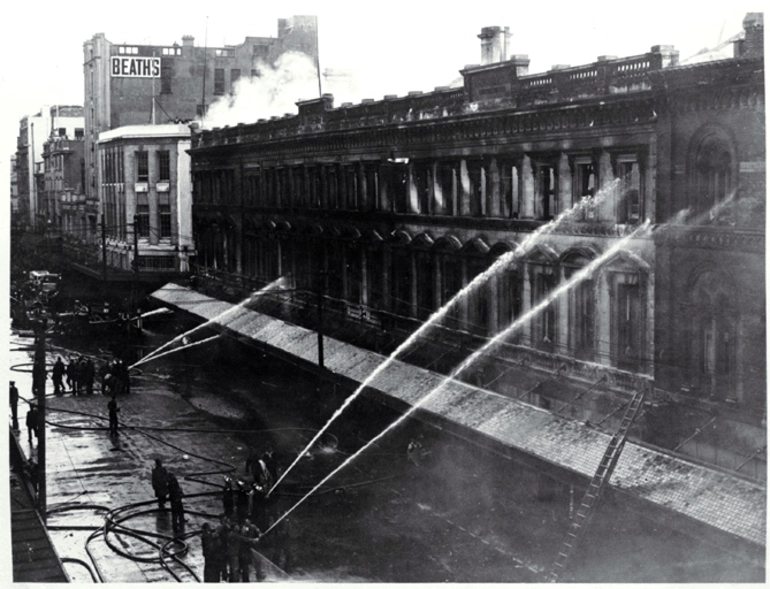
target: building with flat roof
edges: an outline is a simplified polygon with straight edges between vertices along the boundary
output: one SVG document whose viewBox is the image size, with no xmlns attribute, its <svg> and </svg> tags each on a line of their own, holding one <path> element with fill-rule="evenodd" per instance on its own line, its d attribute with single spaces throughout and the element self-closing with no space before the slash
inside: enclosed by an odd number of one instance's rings
<svg viewBox="0 0 770 589">
<path fill-rule="evenodd" d="M 189 271 L 189 256 L 194 254 L 191 217 L 192 211 L 189 159 L 190 129 L 186 124 L 171 124 L 157 125 L 129 125 L 101 133 L 97 147 L 100 184 L 99 191 L 102 199 L 105 247 L 98 262 L 114 269 L 136 272 L 141 279 L 162 280 L 172 275 Z"/>
<path fill-rule="evenodd" d="M 114 44 L 100 32 L 84 43 L 85 143 L 86 195 L 88 199 L 97 199 L 97 164 L 95 153 L 100 133 L 129 125 L 162 124 L 191 121 L 201 116 L 214 100 L 230 93 L 235 83 L 242 77 L 257 76 L 259 64 L 272 64 L 284 53 L 292 51 L 304 53 L 317 63 L 317 20 L 315 16 L 296 16 L 279 20 L 277 37 L 246 37 L 242 44 L 219 47 L 195 47 L 193 36 L 184 35 L 181 44 L 153 45 L 127 43 Z"/>
<path fill-rule="evenodd" d="M 762 481 L 766 479 L 765 164 L 763 29 L 761 15 L 747 18 L 733 58 L 682 66 L 673 46 L 656 45 L 644 54 L 626 57 L 601 56 L 593 63 L 529 74 L 527 55 L 506 56 L 506 31 L 495 28 L 482 31 L 482 64 L 463 68 L 464 86 L 335 107 L 332 96 L 299 102 L 297 115 L 195 133 L 191 149 L 198 284 L 241 298 L 281 278 L 288 292 L 259 297 L 254 307 L 314 329 L 319 293 L 324 299 L 323 330 L 386 356 L 447 304 L 443 318 L 408 348 L 408 362 L 450 375 L 473 351 L 495 344 L 457 378 L 567 417 L 614 431 L 631 397 L 647 390 L 646 404 L 630 435 L 637 440 Z"/>
</svg>

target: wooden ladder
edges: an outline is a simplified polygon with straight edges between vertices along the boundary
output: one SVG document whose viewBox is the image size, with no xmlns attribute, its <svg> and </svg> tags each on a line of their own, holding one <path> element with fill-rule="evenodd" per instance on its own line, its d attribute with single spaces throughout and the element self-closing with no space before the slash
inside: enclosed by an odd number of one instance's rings
<svg viewBox="0 0 770 589">
<path fill-rule="evenodd" d="M 624 446 L 630 428 L 636 418 L 643 403 L 645 393 L 644 389 L 635 394 L 627 408 L 618 430 L 611 439 L 582 499 L 568 530 L 566 538 L 554 562 L 548 581 L 557 582 L 560 576 L 564 571 L 568 560 L 575 548 L 580 537 L 584 534 L 590 519 L 597 505 L 599 497 L 605 485 L 609 480 L 614 470 Z"/>
</svg>

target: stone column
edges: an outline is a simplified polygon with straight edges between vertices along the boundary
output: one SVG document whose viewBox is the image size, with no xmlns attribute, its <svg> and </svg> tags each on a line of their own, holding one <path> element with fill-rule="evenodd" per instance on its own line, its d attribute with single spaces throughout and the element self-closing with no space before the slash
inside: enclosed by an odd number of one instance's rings
<svg viewBox="0 0 770 589">
<path fill-rule="evenodd" d="M 420 212 L 419 194 L 416 179 L 416 174 L 413 162 L 411 160 L 407 166 L 407 180 L 408 202 L 407 201 L 408 212 L 414 214 L 419 214 Z"/>
<path fill-rule="evenodd" d="M 441 299 L 441 265 L 439 262 L 440 255 L 432 255 L 431 259 L 431 263 L 433 271 L 434 285 L 434 302 L 434 309 L 438 309 L 442 306 Z"/>
<path fill-rule="evenodd" d="M 410 317 L 418 317 L 417 300 L 417 285 L 418 281 L 417 264 L 416 256 L 413 250 L 409 252 L 410 276 Z"/>
<path fill-rule="evenodd" d="M 329 209 L 329 180 L 326 176 L 326 166 L 319 164 L 318 167 L 318 189 L 320 193 L 319 195 L 321 202 L 321 209 Z"/>
<path fill-rule="evenodd" d="M 599 160 L 598 181 L 599 189 L 603 191 L 608 190 L 609 192 L 605 195 L 600 207 L 600 220 L 605 221 L 616 221 L 616 206 L 617 190 L 610 190 L 612 184 L 615 179 L 611 164 L 610 154 L 606 151 L 602 151 Z"/>
<path fill-rule="evenodd" d="M 570 209 L 572 205 L 572 177 L 567 154 L 563 153 L 560 156 L 558 166 L 558 211 L 555 216 L 564 212 Z"/>
<path fill-rule="evenodd" d="M 458 196 L 458 211 L 460 216 L 470 216 L 471 210 L 470 202 L 471 194 L 470 180 L 469 176 L 467 163 L 465 159 L 461 159 L 460 163 L 458 188 L 457 192 Z"/>
<path fill-rule="evenodd" d="M 522 193 L 523 199 L 521 215 L 522 218 L 533 219 L 535 215 L 535 180 L 532 167 L 531 160 L 526 154 L 522 157 L 521 170 Z"/>
<path fill-rule="evenodd" d="M 382 247 L 382 293 L 381 297 L 383 308 L 387 311 L 392 311 L 392 297 L 390 296 L 391 290 L 391 278 L 390 274 L 391 256 L 390 249 L 387 247 Z"/>
<path fill-rule="evenodd" d="M 596 360 L 600 363 L 607 366 L 611 365 L 611 328 L 612 324 L 611 317 L 612 310 L 611 306 L 611 292 L 614 282 L 612 272 L 607 271 L 598 275 L 596 280 L 597 288 L 596 304 L 595 309 L 596 333 L 596 351 L 597 355 Z"/>
<path fill-rule="evenodd" d="M 558 296 L 555 303 L 556 309 L 556 317 L 557 327 L 555 336 L 556 340 L 556 352 L 565 355 L 569 355 L 570 351 L 569 346 L 569 310 L 570 293 L 573 289 L 569 289 Z M 559 271 L 560 284 L 567 280 L 566 273 L 562 267 Z M 577 283 L 574 288 L 579 288 L 581 283 Z M 559 288 L 558 284 L 555 288 Z"/>
<path fill-rule="evenodd" d="M 501 205 L 501 180 L 499 166 L 496 158 L 493 157 L 488 167 L 488 175 L 490 180 L 489 184 L 491 189 L 489 192 L 487 204 L 487 215 L 493 217 L 500 217 L 502 208 Z"/>
<path fill-rule="evenodd" d="M 489 306 L 489 318 L 488 333 L 491 335 L 497 334 L 500 330 L 499 321 L 499 301 L 500 279 L 500 272 L 504 271 L 501 270 L 489 279 L 486 286 L 489 294 L 488 298 Z"/>
<path fill-rule="evenodd" d="M 735 320 L 735 336 L 736 340 L 735 345 L 735 374 L 733 378 L 734 388 L 731 395 L 740 403 L 744 401 L 744 397 L 745 359 L 745 353 L 746 341 L 748 337 L 748 331 L 744 317 L 740 314 Z"/>
<path fill-rule="evenodd" d="M 452 216 L 458 216 L 460 213 L 460 189 L 458 179 L 458 169 L 454 163 L 451 167 L 451 176 L 452 174 L 451 183 L 452 181 L 449 209 Z"/>
<path fill-rule="evenodd" d="M 365 248 L 361 248 L 356 250 L 361 260 L 360 304 L 364 306 L 368 306 L 369 296 L 368 266 L 368 257 Z"/>
<path fill-rule="evenodd" d="M 379 211 L 390 212 L 391 208 L 389 201 L 389 187 L 392 180 L 391 165 L 388 163 L 381 163 L 379 168 L 380 172 L 379 193 Z"/>
<path fill-rule="evenodd" d="M 367 183 L 366 170 L 363 162 L 359 161 L 357 165 L 358 191 L 357 205 L 358 210 L 369 210 L 368 204 Z"/>
<path fill-rule="evenodd" d="M 434 161 L 431 166 L 433 206 L 433 214 L 442 215 L 446 214 L 446 209 L 442 187 L 439 178 L 439 174 L 440 174 L 438 162 Z"/>
<path fill-rule="evenodd" d="M 531 275 L 529 264 L 522 264 L 522 278 L 523 282 L 522 289 L 522 302 L 521 317 L 525 316 L 531 308 L 531 299 L 532 287 L 530 275 Z M 523 322 L 521 333 L 521 340 L 523 345 L 531 345 L 532 320 Z"/>
</svg>

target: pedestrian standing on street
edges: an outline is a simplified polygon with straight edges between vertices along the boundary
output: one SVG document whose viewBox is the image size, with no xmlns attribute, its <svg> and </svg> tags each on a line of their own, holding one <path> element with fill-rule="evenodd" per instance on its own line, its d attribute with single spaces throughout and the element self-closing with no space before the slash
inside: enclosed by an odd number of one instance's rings
<svg viewBox="0 0 770 589">
<path fill-rule="evenodd" d="M 61 394 L 63 391 L 63 380 L 65 372 L 65 367 L 61 357 L 58 357 L 56 362 L 54 364 L 52 371 L 52 378 L 54 386 L 54 394 Z"/>
<path fill-rule="evenodd" d="M 118 436 L 118 413 L 120 409 L 117 404 L 114 394 L 108 404 L 110 436 Z"/>
<path fill-rule="evenodd" d="M 84 381 L 85 391 L 87 395 L 92 395 L 95 376 L 95 368 L 92 359 L 88 358 L 85 362 L 83 370 L 84 374 L 83 375 Z"/>
<path fill-rule="evenodd" d="M 35 404 L 30 404 L 30 407 L 27 413 L 26 418 L 26 426 L 28 430 L 28 438 L 31 443 L 33 431 L 36 439 L 38 438 L 38 425 L 39 415 L 37 407 Z"/>
<path fill-rule="evenodd" d="M 160 509 L 164 509 L 166 500 L 168 499 L 169 489 L 169 474 L 159 458 L 155 460 L 155 465 L 152 470 L 152 486 L 158 501 L 158 505 Z"/>
<path fill-rule="evenodd" d="M 168 473 L 168 485 L 172 516 L 172 528 L 175 532 L 180 530 L 183 526 L 185 521 L 184 516 L 183 493 L 179 483 L 176 477 L 173 473 Z"/>
<path fill-rule="evenodd" d="M 15 385 L 15 381 L 10 381 L 9 398 L 12 416 L 12 428 L 15 432 L 19 430 L 18 421 L 18 409 L 19 391 Z"/>
</svg>

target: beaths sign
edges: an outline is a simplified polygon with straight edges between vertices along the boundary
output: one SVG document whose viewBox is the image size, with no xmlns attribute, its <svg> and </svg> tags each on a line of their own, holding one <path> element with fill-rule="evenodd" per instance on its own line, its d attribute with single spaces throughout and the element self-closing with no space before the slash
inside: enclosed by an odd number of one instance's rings
<svg viewBox="0 0 770 589">
<path fill-rule="evenodd" d="M 160 77 L 161 61 L 160 57 L 143 57 L 113 56 L 111 59 L 111 75 L 114 77 Z"/>
</svg>

